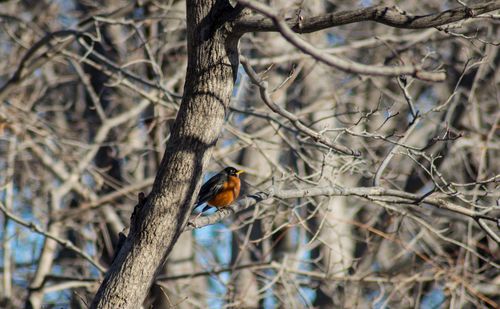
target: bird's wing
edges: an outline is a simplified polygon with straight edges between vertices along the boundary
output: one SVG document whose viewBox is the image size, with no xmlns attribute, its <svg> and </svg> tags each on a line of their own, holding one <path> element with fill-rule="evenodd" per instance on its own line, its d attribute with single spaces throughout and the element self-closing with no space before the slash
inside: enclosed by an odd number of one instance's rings
<svg viewBox="0 0 500 309">
<path fill-rule="evenodd" d="M 202 204 L 208 201 L 212 198 L 223 189 L 226 178 L 227 178 L 226 175 L 222 174 L 219 173 L 211 178 L 202 186 L 198 195 L 198 197 L 197 202 L 195 207 L 197 207 Z"/>
</svg>

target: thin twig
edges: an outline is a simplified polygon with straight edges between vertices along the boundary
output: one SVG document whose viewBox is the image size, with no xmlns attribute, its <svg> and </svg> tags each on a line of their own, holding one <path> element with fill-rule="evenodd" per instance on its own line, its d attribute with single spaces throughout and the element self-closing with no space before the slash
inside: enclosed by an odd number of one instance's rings
<svg viewBox="0 0 500 309">
<path fill-rule="evenodd" d="M 401 66 L 395 67 L 383 66 L 367 65 L 338 57 L 334 55 L 327 54 L 323 52 L 304 40 L 294 32 L 280 16 L 272 8 L 261 3 L 249 0 L 238 0 L 238 2 L 249 7 L 271 19 L 279 31 L 285 39 L 297 48 L 317 60 L 341 70 L 350 73 L 377 76 L 391 76 L 410 75 L 418 79 L 435 82 L 446 80 L 446 74 L 441 71 L 432 72 L 425 70 L 420 66 Z"/>
<path fill-rule="evenodd" d="M 267 85 L 257 74 L 244 58 L 242 58 L 241 62 L 252 83 L 253 83 L 259 87 L 261 97 L 266 105 L 276 113 L 286 118 L 301 132 L 312 138 L 314 140 L 340 153 L 355 156 L 360 156 L 359 152 L 350 149 L 340 144 L 334 143 L 319 133 L 306 126 L 300 121 L 298 117 L 279 106 L 274 102 L 268 92 Z"/>
<path fill-rule="evenodd" d="M 77 247 L 70 241 L 66 239 L 61 238 L 46 231 L 36 224 L 35 223 L 26 221 L 11 212 L 7 210 L 3 203 L 0 202 L 0 209 L 6 217 L 19 224 L 20 225 L 30 229 L 35 232 L 55 241 L 64 247 L 76 253 L 86 260 L 90 262 L 94 266 L 102 273 L 106 271 L 105 267 L 101 266 L 99 262 L 94 260 L 92 257 L 82 250 Z"/>
</svg>

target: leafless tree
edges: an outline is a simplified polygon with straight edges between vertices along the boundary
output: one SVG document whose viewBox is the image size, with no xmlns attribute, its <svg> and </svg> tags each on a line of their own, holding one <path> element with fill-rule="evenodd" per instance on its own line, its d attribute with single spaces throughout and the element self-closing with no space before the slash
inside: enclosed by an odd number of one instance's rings
<svg viewBox="0 0 500 309">
<path fill-rule="evenodd" d="M 500 302 L 500 144 L 499 1 L 351 1 L 161 0 L 49 1 L 1 1 L 0 6 L 0 166 L 2 229 L 0 308 L 70 307 L 75 308 L 241 308 L 274 307 L 297 308 L 437 307 L 468 308 L 497 307 Z M 228 208 L 198 216 L 191 211 L 202 181 L 230 164 L 246 170 L 241 198 Z"/>
</svg>

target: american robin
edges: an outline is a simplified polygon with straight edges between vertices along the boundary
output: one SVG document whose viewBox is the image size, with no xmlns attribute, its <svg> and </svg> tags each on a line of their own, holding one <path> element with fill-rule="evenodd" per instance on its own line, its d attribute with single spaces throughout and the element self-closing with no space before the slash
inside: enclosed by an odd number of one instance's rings
<svg viewBox="0 0 500 309">
<path fill-rule="evenodd" d="M 241 170 L 238 170 L 233 167 L 226 167 L 226 168 L 211 178 L 201 187 L 195 207 L 195 209 L 204 203 L 208 203 L 201 212 L 203 212 L 212 207 L 216 207 L 217 209 L 227 207 L 236 200 L 240 192 L 241 183 L 240 180 L 239 175 L 245 171 Z"/>
</svg>

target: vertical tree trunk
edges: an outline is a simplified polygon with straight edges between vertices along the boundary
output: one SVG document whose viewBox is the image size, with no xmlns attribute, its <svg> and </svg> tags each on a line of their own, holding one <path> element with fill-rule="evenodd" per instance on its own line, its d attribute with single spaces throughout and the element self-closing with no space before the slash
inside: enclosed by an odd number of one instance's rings
<svg viewBox="0 0 500 309">
<path fill-rule="evenodd" d="M 174 280 L 164 282 L 164 286 L 156 285 L 153 286 L 148 297 L 152 298 L 150 307 L 158 309 L 167 308 L 187 309 L 189 308 L 206 306 L 204 299 L 206 298 L 207 288 L 206 276 Z M 198 264 L 196 260 L 196 255 L 193 232 L 186 232 L 181 235 L 169 255 L 168 260 L 161 273 L 172 276 L 196 272 L 204 270 Z"/>
<path fill-rule="evenodd" d="M 2 238 L 1 236 L 2 244 L 2 260 L 3 264 L 2 281 L 0 285 L 3 290 L 0 294 L 0 306 L 5 306 L 6 308 L 13 307 L 12 301 L 13 291 L 13 287 L 12 282 L 14 269 L 13 265 L 11 241 L 9 234 L 9 218 L 5 216 L 3 217 Z M 4 185 L 3 196 L 3 200 L 4 206 L 7 210 L 12 211 L 14 204 L 14 182 L 13 177 L 15 173 L 15 161 L 17 153 L 17 142 L 14 137 L 10 137 L 9 141 L 7 161 L 7 165 L 4 171 L 8 180 L 8 182 Z"/>
<path fill-rule="evenodd" d="M 50 273 L 56 254 L 57 242 L 46 237 L 43 246 L 38 262 L 38 266 L 34 276 L 30 283 L 30 292 L 25 304 L 25 308 L 32 309 L 41 308 L 44 294 L 42 287 L 46 275 Z M 50 216 L 60 209 L 61 198 L 62 194 L 56 189 L 51 192 L 51 203 L 49 209 Z M 59 235 L 61 232 L 61 224 L 52 222 L 48 224 L 47 232 L 53 235 Z"/>
<path fill-rule="evenodd" d="M 328 274 L 347 274 L 348 269 L 351 264 L 354 245 L 352 233 L 350 225 L 344 222 L 351 219 L 353 213 L 346 197 L 335 197 L 328 200 L 318 213 L 316 226 L 321 228 L 318 235 L 321 257 L 322 269 Z M 304 72 L 309 72 L 303 82 L 304 88 L 301 98 L 305 106 L 309 106 L 322 100 L 328 102 L 322 106 L 311 116 L 318 131 L 324 128 L 334 128 L 340 126 L 335 118 L 330 117 L 333 106 L 329 106 L 329 101 L 324 98 L 335 97 L 335 90 L 332 90 L 331 85 L 335 85 L 336 80 L 330 79 L 324 67 L 316 64 L 310 60 L 303 61 Z M 353 177 L 338 172 L 337 163 L 338 157 L 332 156 L 322 157 L 323 153 L 317 152 L 318 161 L 324 160 L 323 175 L 320 185 L 330 186 L 334 183 L 343 186 L 355 183 Z M 338 285 L 334 282 L 325 280 L 318 289 L 314 305 L 324 308 L 332 308 L 335 291 Z M 309 39 L 317 44 L 321 44 L 323 38 L 314 33 Z"/>
<path fill-rule="evenodd" d="M 258 258 L 252 252 L 251 246 L 255 246 L 254 250 L 260 250 L 260 248 L 246 241 L 262 238 L 261 220 L 255 219 L 252 224 L 248 224 L 237 230 L 232 232 L 232 242 L 231 251 L 232 249 L 231 264 L 234 266 L 256 262 Z M 234 307 L 255 308 L 259 307 L 260 296 L 258 292 L 260 285 L 255 275 L 251 270 L 246 269 L 242 269 L 232 273 L 232 277 L 230 282 L 234 282 L 234 287 L 230 294 L 231 303 Z M 258 152 L 250 148 L 244 148 L 241 153 L 240 164 L 246 167 L 258 168 L 261 161 Z M 245 181 L 248 182 L 250 177 L 246 176 Z M 260 164 L 261 167 L 265 165 Z M 242 84 L 240 87 L 244 87 Z"/>
<path fill-rule="evenodd" d="M 138 308 L 145 297 L 159 267 L 172 248 L 186 222 L 200 185 L 201 176 L 219 135 L 234 84 L 238 62 L 237 44 L 238 38 L 230 36 L 227 26 L 220 23 L 226 14 L 233 10 L 226 1 L 215 1 L 187 0 L 187 9 L 188 67 L 183 99 L 159 170 L 151 192 L 138 214 L 139 218 L 137 226 L 132 225 L 130 233 L 94 299 L 91 308 Z"/>
</svg>

